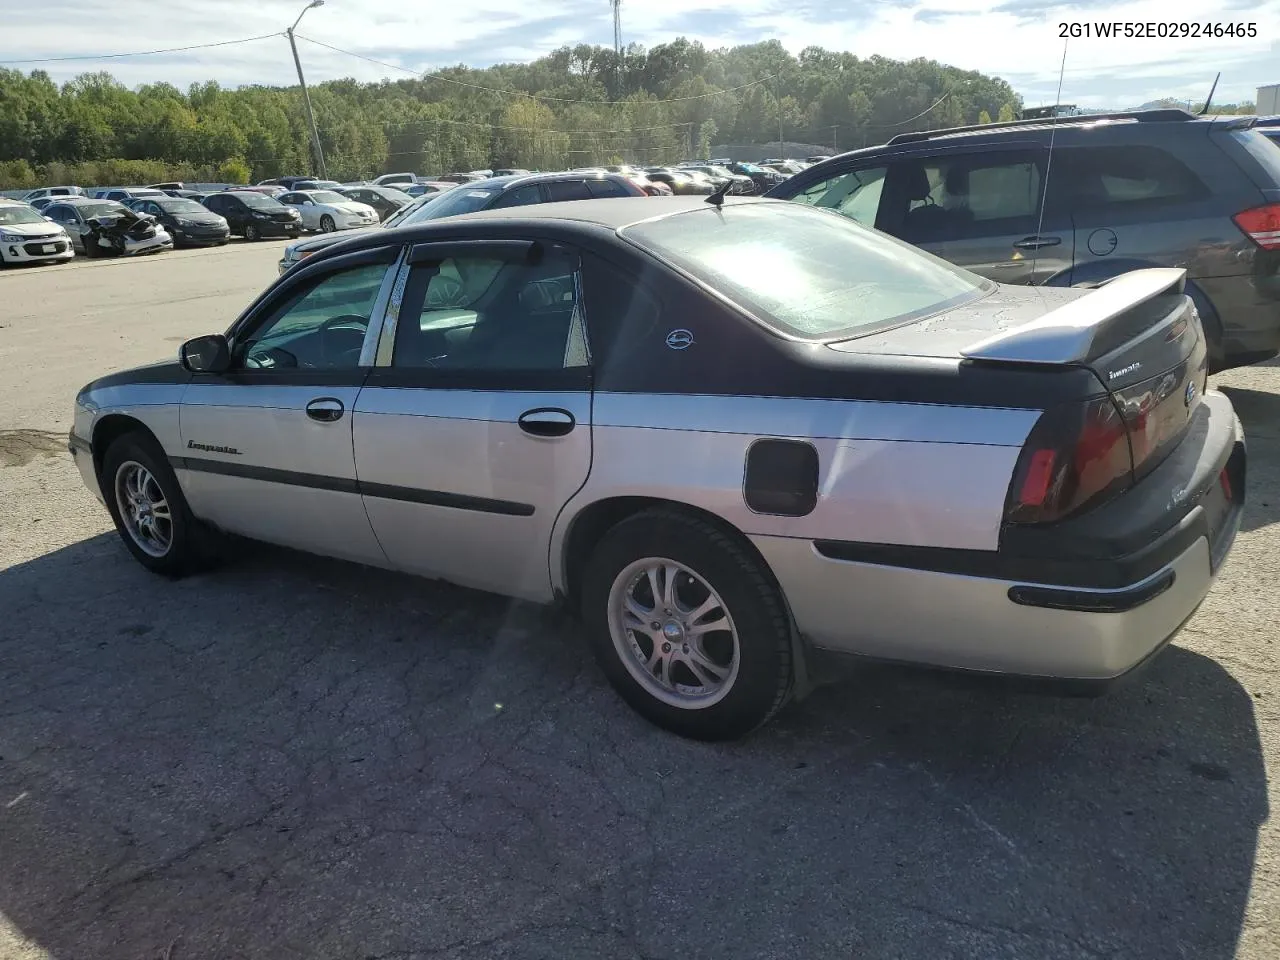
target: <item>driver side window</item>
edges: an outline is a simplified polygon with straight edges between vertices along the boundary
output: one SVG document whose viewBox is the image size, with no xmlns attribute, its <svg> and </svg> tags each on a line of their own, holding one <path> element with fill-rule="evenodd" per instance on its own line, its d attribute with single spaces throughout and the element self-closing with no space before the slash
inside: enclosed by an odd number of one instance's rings
<svg viewBox="0 0 1280 960">
<path fill-rule="evenodd" d="M 791 199 L 799 202 L 833 210 L 867 226 L 875 227 L 887 167 L 860 169 L 844 173 L 814 184 Z"/>
<path fill-rule="evenodd" d="M 381 263 L 355 267 L 326 275 L 302 287 L 274 310 L 248 338 L 236 343 L 233 366 L 245 370 L 313 369 L 318 370 L 356 369 L 379 290 L 390 266 Z"/>
</svg>

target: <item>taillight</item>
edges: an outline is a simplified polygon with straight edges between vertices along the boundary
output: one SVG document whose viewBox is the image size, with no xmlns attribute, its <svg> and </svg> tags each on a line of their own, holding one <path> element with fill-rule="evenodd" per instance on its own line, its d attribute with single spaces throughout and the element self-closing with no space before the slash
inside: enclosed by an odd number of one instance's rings
<svg viewBox="0 0 1280 960">
<path fill-rule="evenodd" d="M 1240 229 L 1262 248 L 1267 250 L 1280 249 L 1280 204 L 1268 204 L 1238 213 L 1232 219 Z"/>
<path fill-rule="evenodd" d="M 1072 404 L 1045 411 L 1030 432 L 1016 466 L 1006 506 L 1006 520 L 1019 523 L 1044 523 L 1059 520 L 1110 497 L 1132 484 L 1133 465 L 1127 428 L 1111 397 L 1103 397 L 1082 404 Z"/>
</svg>

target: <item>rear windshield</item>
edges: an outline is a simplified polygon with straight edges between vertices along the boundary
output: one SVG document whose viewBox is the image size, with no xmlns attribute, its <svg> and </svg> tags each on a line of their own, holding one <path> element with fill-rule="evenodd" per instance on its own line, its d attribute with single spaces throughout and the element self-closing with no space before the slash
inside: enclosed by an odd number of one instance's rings
<svg viewBox="0 0 1280 960">
<path fill-rule="evenodd" d="M 625 227 L 623 237 L 675 264 L 786 334 L 809 338 L 838 340 L 940 312 L 977 298 L 995 288 L 992 283 L 897 240 L 832 213 L 790 203 L 753 203 L 692 211 Z"/>
<path fill-rule="evenodd" d="M 251 208 L 265 210 L 274 210 L 285 209 L 285 205 L 273 198 L 260 193 L 246 191 L 234 194 L 246 205 Z"/>
</svg>

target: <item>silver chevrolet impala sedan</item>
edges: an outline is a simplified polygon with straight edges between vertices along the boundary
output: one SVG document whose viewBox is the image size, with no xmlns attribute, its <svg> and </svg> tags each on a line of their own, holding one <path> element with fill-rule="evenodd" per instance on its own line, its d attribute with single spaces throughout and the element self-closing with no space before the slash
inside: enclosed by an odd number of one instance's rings
<svg viewBox="0 0 1280 960">
<path fill-rule="evenodd" d="M 687 737 L 739 737 L 771 718 L 802 684 L 816 650 L 964 670 L 1104 685 L 1153 657 L 1199 607 L 1235 537 L 1244 496 L 1245 444 L 1229 399 L 1206 387 L 1206 341 L 1180 269 L 1141 270 L 1091 290 L 999 286 L 828 211 L 768 200 L 681 197 L 582 201 L 494 211 L 354 237 L 319 253 L 275 282 L 225 332 L 186 342 L 178 360 L 101 378 L 78 394 L 70 446 L 87 485 L 103 499 L 128 550 L 147 568 L 170 577 L 198 570 L 219 534 L 234 534 L 579 611 L 593 651 L 616 691 L 649 720 Z"/>
</svg>

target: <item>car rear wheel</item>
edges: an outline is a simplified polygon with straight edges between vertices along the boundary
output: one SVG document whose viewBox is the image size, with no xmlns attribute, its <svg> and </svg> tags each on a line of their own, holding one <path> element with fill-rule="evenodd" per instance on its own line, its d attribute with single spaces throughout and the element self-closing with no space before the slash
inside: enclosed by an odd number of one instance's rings
<svg viewBox="0 0 1280 960">
<path fill-rule="evenodd" d="M 791 623 L 779 590 L 745 545 L 706 521 L 673 511 L 646 511 L 624 520 L 605 534 L 587 563 L 582 592 L 583 616 L 594 653 L 608 679 L 627 703 L 655 724 L 683 736 L 704 740 L 736 739 L 765 723 L 788 701 L 793 684 Z"/>
<path fill-rule="evenodd" d="M 328 215 L 323 215 L 320 220 L 320 231 L 323 233 L 327 233 L 334 232 L 336 228 L 335 223 L 332 217 Z"/>
<path fill-rule="evenodd" d="M 126 433 L 111 444 L 103 459 L 101 477 L 104 499 L 118 532 L 126 547 L 141 564 L 153 572 L 172 577 L 179 577 L 198 569 L 209 556 L 208 532 L 191 513 L 173 470 L 160 446 L 144 432 Z"/>
<path fill-rule="evenodd" d="M 256 241 L 261 239 L 261 233 L 257 225 L 250 223 L 245 226 L 244 235 L 246 241 Z"/>
</svg>

